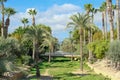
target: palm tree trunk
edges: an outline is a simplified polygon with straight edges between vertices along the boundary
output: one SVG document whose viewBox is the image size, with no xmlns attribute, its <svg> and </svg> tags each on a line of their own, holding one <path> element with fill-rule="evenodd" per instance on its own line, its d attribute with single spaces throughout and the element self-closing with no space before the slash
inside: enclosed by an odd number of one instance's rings
<svg viewBox="0 0 120 80">
<path fill-rule="evenodd" d="M 80 59 L 81 57 L 80 64 L 80 68 L 82 72 L 83 70 L 83 47 L 82 43 L 83 45 L 82 41 L 82 37 L 83 33 L 82 32 L 82 28 L 80 26 L 80 32 L 79 30 L 80 34 Z"/>
<path fill-rule="evenodd" d="M 85 28 L 84 30 L 84 46 L 86 43 L 86 37 L 85 39 L 86 33 Z"/>
<path fill-rule="evenodd" d="M 93 40 L 92 35 L 93 37 L 92 31 L 92 27 L 90 30 L 90 42 L 94 41 Z"/>
<path fill-rule="evenodd" d="M 2 21 L 1 32 L 1 36 L 4 37 L 4 5 L 3 1 L 1 1 L 2 9 Z"/>
<path fill-rule="evenodd" d="M 105 23 L 104 16 L 104 12 L 102 12 L 102 21 L 103 33 L 103 40 L 105 40 Z"/>
<path fill-rule="evenodd" d="M 36 76 L 39 77 L 40 77 L 40 72 L 39 67 L 40 66 L 36 65 Z"/>
<path fill-rule="evenodd" d="M 48 61 L 50 64 L 51 60 L 51 51 L 49 49 L 49 57 Z"/>
<path fill-rule="evenodd" d="M 88 59 L 89 63 L 92 63 L 92 52 L 93 51 L 89 50 L 89 58 Z M 90 44 L 91 41 L 91 31 L 92 30 L 88 31 L 88 38 Z"/>
<path fill-rule="evenodd" d="M 39 77 L 40 77 L 40 72 L 38 64 L 39 60 L 39 51 L 38 47 L 39 49 L 38 42 L 36 40 L 35 45 L 35 58 L 36 70 L 36 76 Z"/>
<path fill-rule="evenodd" d="M 120 1 L 118 0 L 116 0 L 116 4 L 117 12 L 117 39 L 120 40 L 120 11 L 119 13 L 120 5 Z"/>
<path fill-rule="evenodd" d="M 35 57 L 35 40 L 33 40 L 33 51 L 32 58 L 34 61 Z"/>
<path fill-rule="evenodd" d="M 113 17 L 112 4 L 112 0 L 105 0 L 107 1 L 108 13 L 110 25 L 110 41 L 112 42 L 114 39 L 114 33 L 113 29 L 114 29 L 113 21 Z"/>
<path fill-rule="evenodd" d="M 107 41 L 107 10 L 105 10 L 105 38 Z"/>
<path fill-rule="evenodd" d="M 73 45 L 71 40 L 71 63 L 73 60 Z"/>
<path fill-rule="evenodd" d="M 8 35 L 8 28 L 10 24 L 10 19 L 8 15 L 8 19 L 7 17 L 4 28 L 4 35 L 6 39 Z"/>
<path fill-rule="evenodd" d="M 7 38 L 7 36 L 8 32 L 7 34 L 8 29 L 7 24 L 4 28 L 4 37 Z"/>
<path fill-rule="evenodd" d="M 24 22 L 24 27 L 25 29 L 26 25 Z"/>
<path fill-rule="evenodd" d="M 32 25 L 35 26 L 35 17 L 33 15 L 32 21 Z"/>
</svg>

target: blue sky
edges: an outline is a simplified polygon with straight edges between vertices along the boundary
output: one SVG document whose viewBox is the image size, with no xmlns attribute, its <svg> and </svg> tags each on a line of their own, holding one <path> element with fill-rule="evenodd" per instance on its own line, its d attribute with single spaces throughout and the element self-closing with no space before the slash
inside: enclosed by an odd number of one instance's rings
<svg viewBox="0 0 120 80">
<path fill-rule="evenodd" d="M 69 36 L 69 32 L 66 30 L 65 29 L 66 24 L 70 21 L 69 18 L 71 15 L 76 13 L 77 12 L 83 12 L 84 10 L 84 4 L 90 3 L 93 4 L 94 7 L 98 8 L 101 4 L 103 1 L 107 1 L 105 0 L 8 0 L 5 4 L 6 7 L 10 7 L 14 8 L 17 12 L 14 16 L 11 17 L 11 23 L 9 28 L 9 32 L 13 32 L 18 26 L 22 26 L 23 24 L 19 21 L 24 17 L 25 17 L 29 19 L 30 21 L 29 25 L 30 23 L 31 25 L 31 16 L 29 16 L 29 15 L 26 11 L 26 10 L 31 8 L 35 8 L 38 12 L 36 16 L 36 23 L 39 24 L 45 24 L 51 27 L 53 31 L 53 35 L 59 39 L 61 41 L 65 38 Z M 101 20 L 101 14 L 99 13 L 95 15 L 95 22 L 100 28 L 101 22 L 100 24 Z M 114 2 L 112 3 L 115 3 L 115 0 L 113 0 Z"/>
</svg>

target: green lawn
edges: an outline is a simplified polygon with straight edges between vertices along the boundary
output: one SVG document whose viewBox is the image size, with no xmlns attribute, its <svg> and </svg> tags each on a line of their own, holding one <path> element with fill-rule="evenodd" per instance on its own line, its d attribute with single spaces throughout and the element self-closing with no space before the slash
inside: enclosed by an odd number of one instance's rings
<svg viewBox="0 0 120 80">
<path fill-rule="evenodd" d="M 81 75 L 83 74 L 74 74 L 71 72 L 78 70 L 80 66 L 80 62 L 79 61 L 75 61 L 71 62 L 69 58 L 55 58 L 51 63 L 45 62 L 44 62 L 40 64 L 39 65 L 41 73 L 44 73 L 46 69 L 49 69 L 48 73 L 52 76 L 53 76 L 53 79 L 56 80 L 110 80 L 110 79 L 103 77 L 105 76 L 95 74 L 93 71 L 91 71 L 89 67 L 85 64 L 84 65 L 84 69 L 91 72 L 88 73 L 86 74 Z M 35 70 L 33 67 L 31 70 L 31 73 L 35 74 Z M 32 80 L 36 80 L 34 76 L 33 78 L 29 79 Z"/>
</svg>

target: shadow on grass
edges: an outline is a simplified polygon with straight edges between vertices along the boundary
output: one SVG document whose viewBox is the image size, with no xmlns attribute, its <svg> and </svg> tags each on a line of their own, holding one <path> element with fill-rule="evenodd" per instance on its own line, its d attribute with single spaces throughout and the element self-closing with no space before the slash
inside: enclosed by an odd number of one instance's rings
<svg viewBox="0 0 120 80">
<path fill-rule="evenodd" d="M 63 74 L 55 75 L 58 77 L 53 77 L 54 80 L 59 80 L 65 78 L 71 78 L 82 77 L 87 76 L 92 74 L 77 74 L 69 73 L 65 73 Z"/>
<path fill-rule="evenodd" d="M 29 76 L 31 77 L 20 79 L 23 80 L 53 80 L 53 77 L 49 76 L 45 76 L 41 75 L 40 77 L 36 77 L 36 75 L 32 75 L 34 76 Z"/>
<path fill-rule="evenodd" d="M 70 76 L 86 76 L 91 74 L 86 74 L 82 73 L 84 74 L 80 73 L 82 74 L 78 74 L 68 73 L 63 74 L 69 77 Z"/>
</svg>

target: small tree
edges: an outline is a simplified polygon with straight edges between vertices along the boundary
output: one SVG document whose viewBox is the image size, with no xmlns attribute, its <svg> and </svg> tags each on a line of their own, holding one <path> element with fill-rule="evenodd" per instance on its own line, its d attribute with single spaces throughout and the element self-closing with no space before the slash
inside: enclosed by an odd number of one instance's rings
<svg viewBox="0 0 120 80">
<path fill-rule="evenodd" d="M 111 61 L 115 63 L 115 68 L 116 68 L 120 67 L 119 63 L 120 65 L 120 41 L 113 41 L 110 45 L 109 49 L 106 55 L 107 55 L 108 59 L 113 60 Z"/>
<path fill-rule="evenodd" d="M 25 28 L 27 23 L 29 22 L 27 18 L 24 18 L 20 21 L 24 24 L 24 28 Z"/>
<path fill-rule="evenodd" d="M 12 38 L 6 38 L 8 39 L 0 38 L 0 74 L 1 74 L 6 71 L 13 71 L 15 69 L 13 64 L 11 63 L 14 61 L 16 54 L 17 56 L 17 51 L 19 51 L 19 44 L 17 40 Z"/>
</svg>

